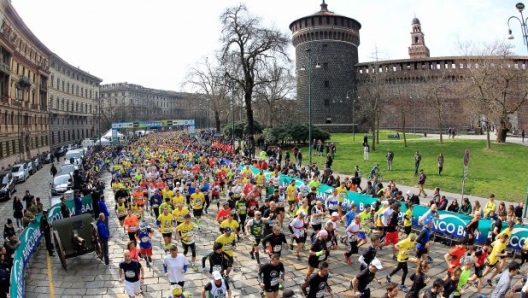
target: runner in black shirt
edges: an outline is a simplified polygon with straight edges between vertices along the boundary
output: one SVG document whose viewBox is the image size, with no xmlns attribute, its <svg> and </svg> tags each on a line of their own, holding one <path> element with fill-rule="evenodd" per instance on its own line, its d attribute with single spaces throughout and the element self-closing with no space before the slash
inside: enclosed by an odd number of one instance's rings
<svg viewBox="0 0 528 298">
<path fill-rule="evenodd" d="M 285 236 L 281 231 L 281 230 L 280 226 L 275 226 L 273 229 L 273 233 L 270 234 L 265 237 L 261 240 L 264 250 L 267 251 L 270 256 L 272 255 L 270 254 L 276 254 L 280 257 L 281 256 L 282 248 L 282 243 L 286 244 L 287 246 L 287 240 Z"/>
<path fill-rule="evenodd" d="M 215 271 L 223 273 L 230 266 L 229 262 L 230 258 L 226 253 L 222 251 L 223 245 L 220 243 L 215 243 L 213 247 L 214 251 L 210 253 L 202 258 L 202 271 L 204 272 L 209 271 L 209 273 L 213 273 Z M 209 259 L 209 270 L 207 270 L 206 265 L 206 260 Z"/>
<path fill-rule="evenodd" d="M 308 261 L 309 267 L 307 271 L 306 278 L 308 279 L 311 275 L 313 273 L 314 269 L 319 267 L 320 260 L 322 260 L 327 250 L 326 243 L 328 236 L 328 232 L 325 230 L 320 230 L 315 240 L 310 249 Z"/>
<path fill-rule="evenodd" d="M 378 235 L 372 235 L 371 238 L 371 244 L 367 249 L 359 258 L 359 262 L 361 263 L 360 270 L 362 271 L 367 268 L 368 264 L 376 257 L 377 249 L 380 243 Z"/>
<path fill-rule="evenodd" d="M 439 294 L 443 293 L 444 289 L 444 281 L 441 279 L 436 279 L 434 282 L 432 287 L 426 290 L 423 296 L 423 298 L 432 298 L 443 297 Z"/>
<path fill-rule="evenodd" d="M 416 269 L 416 272 L 410 277 L 413 282 L 413 283 L 410 289 L 406 295 L 405 298 L 419 298 L 419 293 L 426 285 L 429 279 L 429 278 L 426 277 L 426 273 L 427 273 L 429 269 L 429 265 L 427 261 L 420 261 Z"/>
<path fill-rule="evenodd" d="M 371 281 L 375 279 L 381 285 L 381 280 L 375 277 L 376 271 L 383 269 L 381 262 L 376 258 L 370 262 L 369 266 L 360 272 L 351 282 L 351 286 L 353 290 L 356 297 L 365 298 L 370 298 L 370 292 L 369 285 Z"/>
<path fill-rule="evenodd" d="M 311 187 L 311 192 L 306 195 L 306 199 L 308 200 L 308 207 L 309 205 L 308 212 L 308 216 L 311 216 L 312 207 L 316 205 L 315 204 L 317 200 L 317 190 L 315 187 Z"/>
<path fill-rule="evenodd" d="M 325 291 L 329 292 L 332 298 L 333 296 L 331 289 L 327 282 L 329 271 L 329 266 L 327 262 L 324 261 L 319 264 L 319 273 L 311 275 L 301 287 L 302 290 L 306 298 L 314 298 L 323 297 Z M 309 290 L 306 289 L 309 288 Z"/>
<path fill-rule="evenodd" d="M 284 280 L 284 276 L 285 270 L 284 265 L 280 261 L 280 256 L 276 254 L 272 254 L 271 258 L 269 263 L 262 266 L 259 271 L 258 275 L 258 279 L 260 283 L 260 286 L 264 292 L 267 298 L 277 298 L 279 290 L 279 284 Z"/>
</svg>

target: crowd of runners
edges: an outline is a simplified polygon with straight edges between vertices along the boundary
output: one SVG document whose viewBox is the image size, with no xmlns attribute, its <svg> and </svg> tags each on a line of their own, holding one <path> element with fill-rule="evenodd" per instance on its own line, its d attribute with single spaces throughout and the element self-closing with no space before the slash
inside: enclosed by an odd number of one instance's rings
<svg viewBox="0 0 528 298">
<path fill-rule="evenodd" d="M 161 233 L 163 240 L 162 247 L 166 254 L 162 260 L 164 271 L 170 282 L 172 297 L 186 297 L 190 294 L 216 298 L 231 297 L 232 272 L 240 269 L 234 254 L 248 254 L 255 263 L 244 266 L 255 266 L 262 295 L 266 297 L 291 297 L 294 289 L 282 288 L 286 273 L 283 258 L 291 258 L 293 262 L 305 263 L 308 267 L 301 290 L 306 297 L 324 297 L 326 292 L 333 296 L 328 280 L 331 276 L 327 259 L 339 245 L 348 245 L 348 251 L 342 255 L 342 262 L 350 264 L 350 272 L 357 272 L 348 285 L 354 297 L 373 297 L 370 289 L 385 289 L 384 297 L 410 297 L 463 297 L 467 294 L 480 293 L 484 286 L 494 288 L 488 297 L 505 297 L 511 294 L 513 277 L 519 273 L 520 266 L 506 249 L 512 228 L 494 234 L 492 239 L 483 246 L 474 245 L 472 236 L 460 241 L 444 256 L 444 260 L 434 260 L 428 255 L 434 244 L 432 225 L 438 214 L 436 205 L 432 204 L 428 212 L 418 219 L 420 229 L 412 231 L 413 201 L 403 197 L 391 181 L 386 185 L 378 183 L 368 185 L 379 199 L 372 205 L 365 205 L 363 211 L 347 201 L 347 191 L 358 189 L 357 180 L 332 176 L 332 193 L 321 196 L 318 190 L 322 184 L 328 182 L 328 175 L 324 179 L 287 158 L 279 163 L 276 158 L 261 157 L 261 161 L 256 162 L 237 155 L 231 145 L 208 135 L 191 136 L 175 132 L 150 134 L 126 146 L 113 148 L 106 161 L 112 176 L 111 186 L 115 197 L 115 215 L 129 239 L 120 267 L 120 278 L 124 281 L 126 292 L 131 298 L 140 293 L 144 266 L 150 267 L 152 263 L 152 233 Z M 218 233 L 208 255 L 197 255 L 196 238 L 201 232 L 203 217 L 218 225 Z M 189 269 L 210 275 L 210 281 L 204 285 L 199 293 L 187 293 L 185 285 L 185 276 Z M 430 280 L 428 273 L 431 263 L 446 269 L 446 276 L 442 279 Z M 108 233 L 108 214 L 100 214 L 98 226 L 103 234 Z M 249 251 L 236 250 L 239 242 L 252 243 Z M 384 268 L 394 268 L 387 276 L 381 276 L 375 273 Z M 376 255 L 390 255 L 393 261 L 383 263 Z M 524 285 L 521 297 L 528 297 L 528 286 Z M 264 168 L 271 173 L 268 177 L 263 169 L 252 171 L 253 166 Z M 402 215 L 399 210 L 404 203 L 407 211 Z M 295 185 L 298 178 L 305 180 L 302 185 Z M 289 249 L 293 253 L 283 256 L 283 251 Z M 281 174 L 288 176 L 290 180 L 279 179 Z M 523 253 L 523 264 L 528 255 Z"/>
</svg>

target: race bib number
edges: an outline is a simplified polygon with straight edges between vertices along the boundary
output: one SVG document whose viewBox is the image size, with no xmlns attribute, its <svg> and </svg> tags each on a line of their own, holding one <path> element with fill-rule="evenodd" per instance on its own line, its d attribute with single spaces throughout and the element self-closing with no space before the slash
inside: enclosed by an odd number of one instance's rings
<svg viewBox="0 0 528 298">
<path fill-rule="evenodd" d="M 226 244 L 223 246 L 224 250 L 224 251 L 228 251 L 232 250 L 232 244 Z"/>
<path fill-rule="evenodd" d="M 213 272 L 216 271 L 218 272 L 222 272 L 222 266 L 220 265 L 214 265 L 213 268 Z"/>
<path fill-rule="evenodd" d="M 154 204 L 153 206 L 152 204 L 152 208 L 159 208 L 159 205 L 158 204 Z"/>
<path fill-rule="evenodd" d="M 148 243 L 150 241 L 150 237 L 146 236 L 145 236 L 141 238 L 141 242 L 146 243 Z"/>
<path fill-rule="evenodd" d="M 279 284 L 279 279 L 277 278 L 273 278 L 272 280 L 271 278 L 270 284 L 271 286 L 275 286 Z"/>
<path fill-rule="evenodd" d="M 273 247 L 273 251 L 276 252 L 280 252 L 282 248 L 282 245 L 276 245 Z"/>
<path fill-rule="evenodd" d="M 137 274 L 133 271 L 126 271 L 125 274 L 126 277 L 129 278 L 134 278 L 136 275 Z"/>
<path fill-rule="evenodd" d="M 171 233 L 172 231 L 170 227 L 165 227 L 164 229 L 164 233 Z"/>
<path fill-rule="evenodd" d="M 241 211 L 245 211 L 246 210 L 246 206 L 240 206 L 238 209 Z"/>
<path fill-rule="evenodd" d="M 126 214 L 125 212 L 118 212 L 118 217 L 122 217 L 127 215 Z"/>
<path fill-rule="evenodd" d="M 129 228 L 131 232 L 136 232 L 137 230 L 137 226 L 130 226 Z"/>
</svg>

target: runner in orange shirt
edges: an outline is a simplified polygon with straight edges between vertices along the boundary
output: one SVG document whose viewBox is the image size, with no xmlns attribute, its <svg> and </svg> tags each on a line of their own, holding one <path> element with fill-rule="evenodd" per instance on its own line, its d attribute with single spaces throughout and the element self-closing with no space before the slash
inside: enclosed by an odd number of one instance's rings
<svg viewBox="0 0 528 298">
<path fill-rule="evenodd" d="M 135 236 L 137 231 L 139 227 L 139 221 L 136 215 L 135 216 L 129 208 L 127 211 L 127 215 L 124 221 L 124 226 L 127 230 L 130 241 L 132 241 L 136 244 L 136 238 Z"/>
</svg>

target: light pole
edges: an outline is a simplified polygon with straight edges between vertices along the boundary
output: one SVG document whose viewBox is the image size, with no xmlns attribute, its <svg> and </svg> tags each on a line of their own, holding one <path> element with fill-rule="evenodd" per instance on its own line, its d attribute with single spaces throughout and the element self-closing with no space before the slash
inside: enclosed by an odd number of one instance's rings
<svg viewBox="0 0 528 298">
<path fill-rule="evenodd" d="M 311 113 L 312 115 L 311 98 L 311 84 L 312 66 L 311 49 L 306 49 L 306 51 L 308 55 L 308 140 L 309 150 L 308 148 L 309 154 L 309 164 L 312 164 L 312 143 L 311 145 L 312 139 L 312 120 Z M 317 62 L 315 68 L 317 69 L 321 68 L 321 67 Z M 300 70 L 304 71 L 307 68 L 302 67 Z"/>
<path fill-rule="evenodd" d="M 353 135 L 353 142 L 355 142 L 355 105 L 356 97 L 354 96 L 352 100 L 352 117 Z M 350 99 L 347 90 L 347 93 L 346 98 L 348 102 Z M 361 97 L 357 96 L 358 99 Z"/>
<path fill-rule="evenodd" d="M 17 83 L 15 89 L 15 101 L 17 102 L 18 106 L 17 128 L 18 146 L 18 160 L 20 161 L 22 160 L 21 156 L 23 145 L 22 147 L 21 127 L 21 111 L 23 100 L 23 98 L 20 98 L 20 84 Z"/>
<path fill-rule="evenodd" d="M 519 12 L 521 17 L 511 16 L 508 20 L 507 22 L 509 30 L 508 29 L 509 34 L 508 39 L 514 39 L 510 25 L 510 20 L 515 19 L 520 22 L 523 39 L 523 42 L 528 49 L 528 31 L 527 24 L 528 18 L 525 19 L 523 15 L 523 11 L 525 7 L 526 6 L 522 3 L 520 2 L 515 5 L 516 8 Z M 525 213 L 526 211 L 526 205 L 525 207 Z"/>
</svg>

